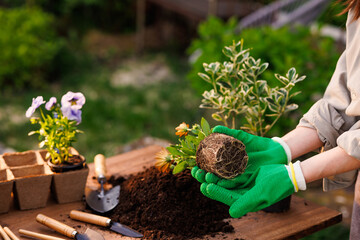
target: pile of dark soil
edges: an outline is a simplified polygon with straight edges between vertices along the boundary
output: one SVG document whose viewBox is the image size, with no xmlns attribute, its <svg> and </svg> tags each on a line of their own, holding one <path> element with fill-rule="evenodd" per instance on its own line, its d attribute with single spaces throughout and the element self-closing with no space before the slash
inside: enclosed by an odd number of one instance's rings
<svg viewBox="0 0 360 240">
<path fill-rule="evenodd" d="M 114 210 L 109 217 L 113 220 L 129 226 L 145 235 L 143 239 L 163 239 L 182 240 L 205 236 L 206 235 L 224 234 L 228 232 L 233 232 L 234 228 L 227 222 L 222 220 L 230 217 L 228 211 L 228 206 L 207 198 L 200 193 L 200 184 L 190 175 L 190 171 L 185 171 L 179 174 L 175 175 L 171 173 L 163 173 L 152 167 L 140 173 L 131 176 L 127 179 L 121 178 L 111 180 L 112 184 L 121 184 L 121 189 L 119 205 Z"/>
</svg>

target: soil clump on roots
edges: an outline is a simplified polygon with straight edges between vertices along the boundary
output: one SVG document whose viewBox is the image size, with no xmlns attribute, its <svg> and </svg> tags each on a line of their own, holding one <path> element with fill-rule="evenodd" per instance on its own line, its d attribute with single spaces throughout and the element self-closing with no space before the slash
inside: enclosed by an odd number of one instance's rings
<svg viewBox="0 0 360 240">
<path fill-rule="evenodd" d="M 190 239 L 207 235 L 224 234 L 229 232 L 233 232 L 234 228 L 227 222 L 223 220 L 229 218 L 228 206 L 219 202 L 206 198 L 200 191 L 200 183 L 195 180 L 191 175 L 189 169 L 176 175 L 161 172 L 153 166 L 135 175 L 131 175 L 126 179 L 122 177 L 109 180 L 114 185 L 121 185 L 120 197 L 118 206 L 110 213 L 109 217 L 113 220 L 129 226 L 143 234 L 145 239 L 158 240 L 158 239 L 181 240 Z"/>
<path fill-rule="evenodd" d="M 223 134 L 217 133 L 213 133 L 201 141 L 199 145 L 198 149 L 196 153 L 196 161 L 199 168 L 203 169 L 208 172 L 214 173 L 220 177 L 228 179 L 233 178 L 244 172 L 248 162 L 248 156 L 245 150 L 245 145 L 240 141 L 231 136 Z"/>
</svg>

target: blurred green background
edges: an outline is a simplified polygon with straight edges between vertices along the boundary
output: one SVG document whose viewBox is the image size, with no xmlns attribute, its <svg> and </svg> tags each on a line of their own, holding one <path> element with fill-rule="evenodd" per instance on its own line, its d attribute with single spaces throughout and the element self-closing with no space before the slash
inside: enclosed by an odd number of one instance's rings
<svg viewBox="0 0 360 240">
<path fill-rule="evenodd" d="M 146 137 L 164 142 L 176 142 L 175 129 L 181 122 L 192 124 L 200 121 L 204 115 L 213 127 L 217 123 L 210 119 L 211 113 L 199 108 L 202 92 L 210 87 L 196 73 L 203 71 L 201 63 L 226 60 L 220 50 L 225 46 L 242 39 L 246 48 L 251 48 L 251 55 L 269 63 L 269 69 L 262 77 L 274 84 L 274 73 L 285 74 L 290 67 L 295 67 L 300 74 L 308 77 L 298 85 L 296 89 L 303 92 L 293 100 L 300 106 L 298 110 L 284 117 L 268 135 L 279 136 L 294 128 L 300 118 L 316 100 L 321 97 L 329 81 L 339 56 L 344 48 L 343 43 L 320 34 L 322 28 L 330 24 L 338 29 L 343 30 L 345 26 L 346 16 L 336 16 L 343 7 L 332 2 L 317 20 L 315 26 L 283 27 L 275 30 L 269 27 L 262 27 L 247 29 L 238 34 L 236 27 L 240 19 L 235 16 L 227 19 L 212 17 L 198 21 L 193 21 L 164 9 L 160 10 L 153 5 L 147 5 L 145 50 L 139 55 L 136 46 L 136 1 L 126 0 L 117 1 L 107 0 L 2 0 L 0 6 L 0 143 L 19 152 L 38 148 L 36 136 L 27 136 L 28 131 L 34 130 L 24 113 L 30 105 L 33 97 L 42 96 L 47 100 L 53 96 L 59 98 L 68 91 L 85 93 L 86 101 L 83 111 L 83 120 L 79 127 L 85 133 L 80 135 L 74 145 L 91 163 L 98 152 L 109 156 L 121 153 L 144 143 Z M 347 239 L 348 229 L 346 225 L 340 225 L 324 230 L 305 239 Z M 274 1 L 252 1 L 259 7 Z"/>
</svg>

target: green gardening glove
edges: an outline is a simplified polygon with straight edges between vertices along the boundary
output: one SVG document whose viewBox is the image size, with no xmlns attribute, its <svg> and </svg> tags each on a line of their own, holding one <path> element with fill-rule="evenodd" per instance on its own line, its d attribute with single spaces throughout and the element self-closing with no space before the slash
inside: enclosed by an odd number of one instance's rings
<svg viewBox="0 0 360 240">
<path fill-rule="evenodd" d="M 222 186 L 221 179 L 217 184 L 204 182 L 200 188 L 202 193 L 209 198 L 219 201 L 230 206 L 229 212 L 232 217 L 237 218 L 242 216 L 249 212 L 255 212 L 267 207 L 300 190 L 306 190 L 306 185 L 305 180 L 300 167 L 300 163 L 298 160 L 294 165 L 290 164 L 289 166 L 282 164 L 263 165 L 253 172 L 246 172 L 237 178 L 238 184 L 236 188 L 228 189 Z"/>
<path fill-rule="evenodd" d="M 225 134 L 233 137 L 241 141 L 245 145 L 245 149 L 249 157 L 247 170 L 255 170 L 259 167 L 265 164 L 288 164 L 291 160 L 291 153 L 289 148 L 285 142 L 280 138 L 269 138 L 257 136 L 246 132 L 245 131 L 232 129 L 220 125 L 213 128 L 212 132 Z"/>
<path fill-rule="evenodd" d="M 222 133 L 233 137 L 243 142 L 246 148 L 246 151 L 248 155 L 248 163 L 245 171 L 254 171 L 258 168 L 263 165 L 272 164 L 288 164 L 291 160 L 291 155 L 290 150 L 286 143 L 279 138 L 274 138 L 272 139 L 258 136 L 247 133 L 241 130 L 236 130 L 225 127 L 218 125 L 213 130 L 214 133 Z M 215 183 L 221 179 L 214 175 L 196 167 L 194 167 L 191 172 L 193 177 L 201 183 L 205 182 L 211 183 Z M 236 180 L 230 179 L 228 188 L 232 188 L 236 186 L 237 182 Z"/>
</svg>

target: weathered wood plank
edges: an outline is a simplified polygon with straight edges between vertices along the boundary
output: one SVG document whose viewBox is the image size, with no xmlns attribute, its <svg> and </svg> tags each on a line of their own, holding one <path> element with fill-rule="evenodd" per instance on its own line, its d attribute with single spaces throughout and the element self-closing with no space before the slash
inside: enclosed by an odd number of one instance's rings
<svg viewBox="0 0 360 240">
<path fill-rule="evenodd" d="M 250 213 L 246 216 L 242 218 L 229 220 L 235 228 L 235 233 L 230 234 L 226 234 L 226 239 L 265 239 L 269 240 L 276 239 L 298 239 L 314 232 L 325 228 L 341 221 L 341 213 L 337 211 L 313 203 L 296 196 L 292 196 L 291 210 L 285 213 L 267 213 L 260 211 L 256 213 Z M 101 232 L 106 240 L 119 239 L 127 240 L 132 238 L 122 236 L 111 232 L 103 228 L 71 220 L 68 216 L 70 211 L 74 209 L 79 210 L 85 209 L 84 202 L 78 202 L 66 204 L 56 204 L 53 199 L 49 199 L 47 207 L 39 209 L 23 211 L 17 210 L 13 205 L 10 212 L 5 214 L 0 214 L 0 225 L 7 226 L 19 237 L 18 229 L 21 228 L 45 234 L 61 237 L 61 235 L 36 222 L 35 218 L 38 213 L 44 214 L 67 224 L 82 232 L 89 228 Z M 154 164 L 154 155 L 160 150 L 160 146 L 151 146 L 142 149 L 107 158 L 107 164 L 108 174 L 116 176 L 134 174 Z M 87 184 L 87 192 L 91 189 L 96 189 L 99 187 L 94 177 L 93 164 L 89 164 L 90 172 Z M 212 238 L 207 236 L 207 239 L 219 239 L 219 235 Z"/>
</svg>

